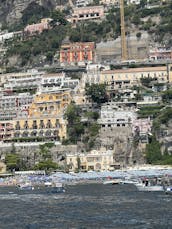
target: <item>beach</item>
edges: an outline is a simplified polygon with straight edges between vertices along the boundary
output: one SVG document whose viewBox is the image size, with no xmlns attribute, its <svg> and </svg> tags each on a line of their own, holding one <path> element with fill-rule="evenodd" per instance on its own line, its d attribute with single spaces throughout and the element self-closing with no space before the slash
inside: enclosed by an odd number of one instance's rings
<svg viewBox="0 0 172 229">
<path fill-rule="evenodd" d="M 22 175 L 14 174 L 10 176 L 4 177 L 1 176 L 0 181 L 0 186 L 15 186 L 22 183 L 27 182 L 32 182 L 33 185 L 44 185 L 45 182 L 49 181 L 60 182 L 66 184 L 87 183 L 101 183 L 103 179 L 112 178 L 119 178 L 126 179 L 142 177 L 150 177 L 154 176 L 157 177 L 161 177 L 168 176 L 171 180 L 172 174 L 172 167 L 168 166 L 158 166 L 144 165 L 142 166 L 128 167 L 120 170 L 110 171 L 98 171 L 100 172 L 95 171 L 81 172 L 75 173 L 71 172 L 67 173 L 61 172 L 56 172 L 52 173 L 49 175 L 36 175 L 27 173 Z"/>
</svg>

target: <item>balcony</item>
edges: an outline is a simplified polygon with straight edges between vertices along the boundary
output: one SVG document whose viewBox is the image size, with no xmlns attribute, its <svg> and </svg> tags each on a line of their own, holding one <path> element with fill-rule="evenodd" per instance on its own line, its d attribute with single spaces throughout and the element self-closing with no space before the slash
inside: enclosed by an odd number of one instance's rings
<svg viewBox="0 0 172 229">
<path fill-rule="evenodd" d="M 28 124 L 25 124 L 23 128 L 25 129 L 29 129 L 29 128 Z"/>
<path fill-rule="evenodd" d="M 16 125 L 15 128 L 16 130 L 20 130 L 21 129 L 20 125 Z"/>
<path fill-rule="evenodd" d="M 48 121 L 46 125 L 46 128 L 50 129 L 51 127 L 52 129 L 52 125 L 51 121 Z"/>
<path fill-rule="evenodd" d="M 38 126 L 36 125 L 32 125 L 33 130 L 34 129 L 38 129 Z"/>
</svg>

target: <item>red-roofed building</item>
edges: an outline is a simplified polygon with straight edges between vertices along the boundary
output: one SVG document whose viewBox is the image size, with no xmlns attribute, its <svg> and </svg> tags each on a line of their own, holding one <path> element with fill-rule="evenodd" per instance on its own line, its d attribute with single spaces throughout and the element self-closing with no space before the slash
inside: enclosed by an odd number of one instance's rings
<svg viewBox="0 0 172 229">
<path fill-rule="evenodd" d="M 95 46 L 94 42 L 75 42 L 77 43 L 73 43 L 65 44 L 61 46 L 60 55 L 60 61 L 61 65 L 84 65 L 87 63 L 94 63 L 95 55 Z"/>
</svg>

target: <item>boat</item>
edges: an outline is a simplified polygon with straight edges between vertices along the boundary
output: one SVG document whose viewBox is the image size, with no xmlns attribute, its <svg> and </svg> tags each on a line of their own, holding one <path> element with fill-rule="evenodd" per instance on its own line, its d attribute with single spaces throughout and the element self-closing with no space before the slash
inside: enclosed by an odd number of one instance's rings
<svg viewBox="0 0 172 229">
<path fill-rule="evenodd" d="M 48 181 L 44 183 L 45 187 L 51 187 L 52 186 L 52 182 L 50 182 Z"/>
<path fill-rule="evenodd" d="M 19 184 L 18 187 L 19 190 L 26 190 L 27 191 L 34 190 L 34 186 L 30 183 L 22 183 L 24 184 Z"/>
<path fill-rule="evenodd" d="M 65 191 L 65 189 L 62 183 L 58 182 L 59 183 L 52 183 L 52 185 L 46 188 L 48 194 L 49 193 L 64 193 Z"/>
<path fill-rule="evenodd" d="M 172 194 L 172 186 L 169 186 L 165 187 L 165 193 L 168 194 Z"/>
<path fill-rule="evenodd" d="M 30 183 L 25 183 L 17 185 L 18 189 L 18 190 L 23 191 L 20 193 L 24 193 L 26 192 L 30 193 L 31 192 L 35 194 L 49 194 L 64 193 L 65 191 L 64 185 L 61 183 L 60 182 L 56 183 L 52 182 L 52 184 L 47 184 L 47 183 L 42 186 L 43 185 L 39 186 L 35 186 L 35 187 Z"/>
<path fill-rule="evenodd" d="M 153 185 L 147 180 L 145 182 L 141 182 L 135 183 L 134 184 L 139 191 L 164 191 L 164 187 L 161 185 L 157 184 Z"/>
<path fill-rule="evenodd" d="M 137 184 L 138 182 L 139 181 L 133 180 L 122 180 L 121 184 Z"/>
<path fill-rule="evenodd" d="M 106 180 L 102 183 L 105 185 L 109 184 L 116 185 L 114 184 L 119 184 L 123 181 L 120 179 L 108 179 L 110 180 Z"/>
</svg>

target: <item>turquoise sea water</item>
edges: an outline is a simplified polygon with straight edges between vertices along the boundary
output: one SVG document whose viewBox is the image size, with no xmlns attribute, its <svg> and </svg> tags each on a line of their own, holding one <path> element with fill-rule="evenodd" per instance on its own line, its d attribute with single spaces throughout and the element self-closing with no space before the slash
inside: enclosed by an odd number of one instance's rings
<svg viewBox="0 0 172 229">
<path fill-rule="evenodd" d="M 172 229 L 172 195 L 167 195 L 162 192 L 140 192 L 132 185 L 114 185 L 92 184 L 79 184 L 81 185 L 66 186 L 66 192 L 62 194 L 41 194 L 38 192 L 25 192 L 19 191 L 15 188 L 6 188 L 0 187 L 0 229 L 69 229 L 81 229 L 88 228 L 99 229 L 103 228 L 124 229 Z"/>
</svg>

